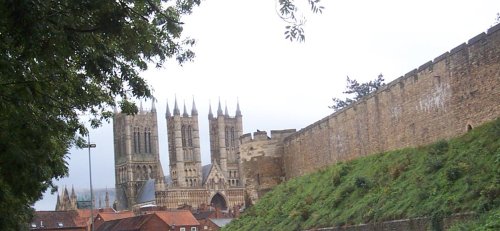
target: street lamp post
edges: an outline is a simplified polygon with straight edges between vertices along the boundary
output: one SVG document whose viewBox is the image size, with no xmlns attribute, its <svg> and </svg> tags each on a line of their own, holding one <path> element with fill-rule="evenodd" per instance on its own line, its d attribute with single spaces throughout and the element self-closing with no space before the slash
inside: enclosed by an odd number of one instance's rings
<svg viewBox="0 0 500 231">
<path fill-rule="evenodd" d="M 91 226 L 91 230 L 94 231 L 93 218 L 93 194 L 92 181 L 91 162 L 91 148 L 95 148 L 96 146 L 96 144 L 94 144 L 90 143 L 90 138 L 88 135 L 88 142 L 84 147 L 88 148 L 89 158 L 89 167 L 90 185 L 91 204 L 90 212 Z"/>
</svg>

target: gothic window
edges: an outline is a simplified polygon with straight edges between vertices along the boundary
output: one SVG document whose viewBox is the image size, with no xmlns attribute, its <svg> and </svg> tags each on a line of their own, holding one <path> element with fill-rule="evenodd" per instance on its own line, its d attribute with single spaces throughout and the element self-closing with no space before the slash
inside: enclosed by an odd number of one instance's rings
<svg viewBox="0 0 500 231">
<path fill-rule="evenodd" d="M 147 136 L 147 128 L 145 128 L 144 131 L 144 152 L 147 153 L 148 153 L 148 147 L 147 143 L 148 145 Z"/>
<path fill-rule="evenodd" d="M 137 153 L 138 152 L 137 147 L 138 147 L 137 140 L 137 128 L 134 128 L 133 131 L 134 149 L 134 153 Z"/>
<path fill-rule="evenodd" d="M 182 147 L 186 147 L 186 129 L 185 125 L 182 125 L 181 129 L 182 143 Z"/>
<path fill-rule="evenodd" d="M 192 127 L 190 126 L 188 126 L 188 145 L 189 147 L 193 147 L 192 138 Z"/>
<path fill-rule="evenodd" d="M 148 132 L 148 139 L 149 153 L 152 153 L 151 144 L 151 130 L 149 127 Z"/>
<path fill-rule="evenodd" d="M 229 147 L 229 130 L 227 126 L 225 129 L 225 143 L 226 147 Z"/>
<path fill-rule="evenodd" d="M 137 149 L 138 151 L 136 152 L 140 153 L 141 152 L 141 148 L 140 135 L 140 131 L 138 127 L 137 129 L 137 142 L 138 146 Z"/>
<path fill-rule="evenodd" d="M 145 153 L 151 153 L 151 129 L 149 128 L 145 128 L 144 133 L 144 143 Z"/>
<path fill-rule="evenodd" d="M 235 130 L 233 126 L 231 129 L 231 146 L 234 147 L 235 145 Z"/>
</svg>

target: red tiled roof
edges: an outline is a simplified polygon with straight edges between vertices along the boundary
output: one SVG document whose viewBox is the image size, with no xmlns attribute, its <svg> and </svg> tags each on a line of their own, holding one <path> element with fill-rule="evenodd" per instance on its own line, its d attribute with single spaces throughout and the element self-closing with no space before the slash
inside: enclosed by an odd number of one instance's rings
<svg viewBox="0 0 500 231">
<path fill-rule="evenodd" d="M 134 213 L 131 211 L 127 211 L 123 212 L 99 212 L 97 216 L 104 220 L 102 221 L 107 221 L 132 217 L 134 216 Z"/>
<path fill-rule="evenodd" d="M 81 223 L 79 215 L 76 211 L 72 210 L 73 211 L 36 211 L 29 228 L 35 229 L 33 228 L 41 228 L 42 224 L 44 229 L 53 228 L 59 228 L 63 227 L 67 228 L 72 227 L 86 227 L 86 225 Z"/>
<path fill-rule="evenodd" d="M 191 212 L 187 210 L 180 210 L 176 211 L 157 211 L 153 213 L 155 214 L 169 225 L 174 225 L 172 224 L 179 225 L 185 225 L 196 226 L 201 224 L 195 219 L 195 218 Z"/>
<path fill-rule="evenodd" d="M 155 216 L 152 214 L 148 214 L 146 215 L 138 216 L 125 218 L 121 219 L 107 221 L 98 227 L 97 226 L 97 231 L 104 231 L 104 230 L 108 231 L 129 230 L 129 231 L 136 230 L 140 230 L 142 226 L 146 223 L 152 218 Z"/>
</svg>

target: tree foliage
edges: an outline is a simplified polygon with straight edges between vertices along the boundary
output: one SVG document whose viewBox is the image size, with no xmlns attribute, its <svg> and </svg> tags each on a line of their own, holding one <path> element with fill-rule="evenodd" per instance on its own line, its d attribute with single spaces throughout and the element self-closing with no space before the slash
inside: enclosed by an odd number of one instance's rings
<svg viewBox="0 0 500 231">
<path fill-rule="evenodd" d="M 191 39 L 180 39 L 183 26 L 180 16 L 191 13 L 193 7 L 200 4 L 200 0 L 180 0 L 175 2 L 156 0 L 133 1 L 127 0 L 108 1 L 96 0 L 48 0 L 10 1 L 0 2 L 0 215 L 0 230 L 20 230 L 30 219 L 30 204 L 41 198 L 43 192 L 49 188 L 55 189 L 51 180 L 65 176 L 68 172 L 66 161 L 68 151 L 71 146 L 84 144 L 82 138 L 88 131 L 79 119 L 80 115 L 90 115 L 92 127 L 98 127 L 103 119 L 109 119 L 112 115 L 110 108 L 115 105 L 115 98 L 122 98 L 120 105 L 123 111 L 134 114 L 138 108 L 127 99 L 152 97 L 150 88 L 138 72 L 147 69 L 147 63 L 154 63 L 159 67 L 166 59 L 175 58 L 181 63 L 193 59 L 194 53 L 187 48 L 195 42 Z"/>
<path fill-rule="evenodd" d="M 328 107 L 336 111 L 348 106 L 349 105 L 377 90 L 381 87 L 385 85 L 383 76 L 381 73 L 376 79 L 363 83 L 359 83 L 356 79 L 351 79 L 347 75 L 347 83 L 346 88 L 347 90 L 342 93 L 355 96 L 352 98 L 347 97 L 343 100 L 338 98 L 332 98 L 334 104 Z"/>
<path fill-rule="evenodd" d="M 278 13 L 283 20 L 289 24 L 285 28 L 285 39 L 289 39 L 291 41 L 297 41 L 301 42 L 305 41 L 305 35 L 303 27 L 306 22 L 305 17 L 301 16 L 299 8 L 294 0 L 277 0 L 279 4 L 279 8 Z M 318 14 L 321 14 L 325 7 L 320 4 L 320 0 L 307 0 L 307 3 L 310 7 L 311 12 Z"/>
<path fill-rule="evenodd" d="M 0 230 L 20 230 L 29 221 L 32 210 L 29 206 L 41 198 L 43 192 L 50 188 L 56 190 L 51 180 L 60 178 L 68 174 L 66 159 L 69 148 L 75 146 L 82 147 L 84 143 L 82 137 L 89 133 L 80 118 L 84 114 L 90 117 L 90 126 L 99 127 L 103 120 L 109 120 L 113 114 L 110 109 L 114 106 L 120 106 L 124 113 L 137 113 L 137 107 L 131 100 L 135 98 L 152 98 L 151 89 L 138 73 L 147 69 L 150 62 L 159 67 L 168 59 L 175 59 L 181 64 L 194 58 L 194 53 L 189 49 L 196 41 L 180 38 L 183 30 L 182 16 L 192 13 L 192 8 L 200 4 L 200 0 L 117 0 L 113 1 L 91 0 L 31 0 L 19 1 L 5 0 L 0 2 L 0 212 Z M 278 0 L 282 9 L 280 15 L 291 24 L 288 39 L 304 40 L 302 25 L 296 18 L 297 8 L 292 0 Z M 323 8 L 318 5 L 319 0 L 307 0 L 313 12 L 320 13 Z M 121 99 L 119 105 L 114 102 L 116 98 Z"/>
</svg>

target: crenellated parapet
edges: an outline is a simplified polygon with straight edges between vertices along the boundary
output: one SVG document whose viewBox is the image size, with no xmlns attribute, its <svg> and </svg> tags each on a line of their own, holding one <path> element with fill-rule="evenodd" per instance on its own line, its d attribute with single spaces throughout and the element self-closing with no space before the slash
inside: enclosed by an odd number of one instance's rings
<svg viewBox="0 0 500 231">
<path fill-rule="evenodd" d="M 266 131 L 258 131 L 253 133 L 253 138 L 251 133 L 240 136 L 240 161 L 243 171 L 243 179 L 247 194 L 252 202 L 254 203 L 265 193 L 284 180 L 285 174 L 283 170 L 283 158 L 284 154 L 283 141 L 286 137 L 296 132 L 295 128 L 286 130 L 275 130 L 271 131 L 271 137 L 269 137 Z"/>
</svg>

